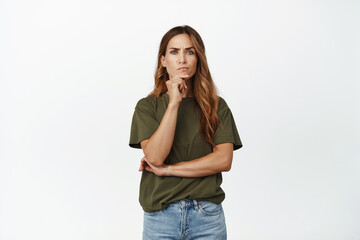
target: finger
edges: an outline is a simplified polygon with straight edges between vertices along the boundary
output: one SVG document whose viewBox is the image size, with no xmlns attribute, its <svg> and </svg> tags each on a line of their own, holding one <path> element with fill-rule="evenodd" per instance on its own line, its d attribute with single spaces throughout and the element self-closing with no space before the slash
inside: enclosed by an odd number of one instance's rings
<svg viewBox="0 0 360 240">
<path fill-rule="evenodd" d="M 144 166 L 147 165 L 146 159 L 147 160 L 145 156 L 141 159 L 139 171 L 143 171 L 144 170 Z"/>
<path fill-rule="evenodd" d="M 146 167 L 144 168 L 149 167 L 153 169 L 154 166 L 150 163 L 145 163 L 147 164 L 143 166 Z"/>
<path fill-rule="evenodd" d="M 139 171 L 143 171 L 144 169 L 145 163 L 143 162 L 141 162 L 140 166 Z"/>
<path fill-rule="evenodd" d="M 168 80 L 169 82 L 169 84 L 173 84 L 176 85 L 181 83 L 186 79 L 184 79 L 179 76 L 178 77 L 173 79 L 174 80 Z"/>
<path fill-rule="evenodd" d="M 181 86 L 182 84 L 182 89 L 187 89 L 187 86 L 185 80 L 182 80 Z"/>
<path fill-rule="evenodd" d="M 183 79 L 182 83 L 185 89 L 187 89 L 186 81 L 184 80 Z"/>
<path fill-rule="evenodd" d="M 181 84 L 180 83 L 178 87 L 180 92 L 184 91 L 183 90 L 183 85 Z"/>
<path fill-rule="evenodd" d="M 145 170 L 151 172 L 153 172 L 153 169 L 149 166 L 145 166 Z"/>
<path fill-rule="evenodd" d="M 187 79 L 190 75 L 186 74 L 180 74 L 173 76 L 175 77 L 179 77 L 183 79 Z"/>
<path fill-rule="evenodd" d="M 143 161 L 141 158 L 139 169 L 140 172 L 142 168 Z"/>
<path fill-rule="evenodd" d="M 139 168 L 139 171 L 143 171 L 144 169 L 144 163 L 142 161 Z"/>
<path fill-rule="evenodd" d="M 185 79 L 189 78 L 190 75 L 186 74 L 176 74 L 178 75 L 174 75 L 174 76 L 168 79 L 171 81 L 172 81 L 180 79 L 183 80 L 181 79 Z"/>
</svg>

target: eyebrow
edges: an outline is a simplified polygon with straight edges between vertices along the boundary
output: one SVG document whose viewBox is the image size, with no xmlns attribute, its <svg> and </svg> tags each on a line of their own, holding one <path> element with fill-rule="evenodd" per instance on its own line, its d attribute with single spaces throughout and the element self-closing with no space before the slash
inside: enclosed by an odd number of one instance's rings
<svg viewBox="0 0 360 240">
<path fill-rule="evenodd" d="M 181 50 L 179 48 L 170 47 L 169 49 Z M 185 50 L 188 50 L 192 48 L 194 49 L 194 47 L 187 47 L 189 48 L 185 48 Z"/>
</svg>

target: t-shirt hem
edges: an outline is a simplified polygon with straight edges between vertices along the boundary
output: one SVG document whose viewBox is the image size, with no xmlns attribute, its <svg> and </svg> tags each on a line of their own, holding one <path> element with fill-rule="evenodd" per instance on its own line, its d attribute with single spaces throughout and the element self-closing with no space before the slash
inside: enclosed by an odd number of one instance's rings
<svg viewBox="0 0 360 240">
<path fill-rule="evenodd" d="M 141 147 L 140 143 L 135 143 L 137 144 L 132 143 L 129 143 L 129 146 L 133 148 L 140 149 L 141 149 Z"/>
<path fill-rule="evenodd" d="M 203 198 L 191 198 L 189 199 L 193 199 L 199 202 L 202 201 L 208 201 L 212 202 L 216 204 L 219 204 L 223 202 L 225 198 L 225 194 L 223 194 L 222 197 L 217 196 L 212 198 L 213 197 Z M 178 199 L 180 200 L 175 200 L 166 204 L 163 208 L 159 208 L 147 207 L 141 205 L 142 208 L 144 212 L 154 212 L 159 211 L 164 209 L 172 203 L 183 199 Z M 218 197 L 218 201 L 217 199 Z"/>
<path fill-rule="evenodd" d="M 151 136 L 150 137 L 146 137 L 138 138 L 140 140 L 137 142 L 133 142 L 133 141 L 129 143 L 129 146 L 133 148 L 141 149 L 142 148 L 140 142 L 141 144 L 141 141 L 145 140 L 150 138 Z"/>
<path fill-rule="evenodd" d="M 241 142 L 240 144 L 238 143 L 233 143 L 236 141 L 230 140 L 222 140 L 224 141 L 219 141 L 215 142 L 215 145 L 225 143 L 232 143 L 233 145 L 233 151 L 234 151 L 239 149 L 243 146 Z"/>
</svg>

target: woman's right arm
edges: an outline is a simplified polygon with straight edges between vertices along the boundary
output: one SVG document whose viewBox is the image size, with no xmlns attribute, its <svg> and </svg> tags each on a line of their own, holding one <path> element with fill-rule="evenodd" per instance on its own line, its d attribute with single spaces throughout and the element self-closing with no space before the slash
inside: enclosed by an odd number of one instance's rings
<svg viewBox="0 0 360 240">
<path fill-rule="evenodd" d="M 189 75 L 178 75 L 169 80 L 166 82 L 168 90 L 169 99 L 169 103 L 162 119 L 158 128 L 150 138 L 142 141 L 140 143 L 144 153 L 148 161 L 155 166 L 161 166 L 164 162 L 170 151 L 172 146 L 175 133 L 178 110 L 184 92 L 186 87 L 185 82 L 182 78 L 187 78 L 185 77 Z"/>
</svg>

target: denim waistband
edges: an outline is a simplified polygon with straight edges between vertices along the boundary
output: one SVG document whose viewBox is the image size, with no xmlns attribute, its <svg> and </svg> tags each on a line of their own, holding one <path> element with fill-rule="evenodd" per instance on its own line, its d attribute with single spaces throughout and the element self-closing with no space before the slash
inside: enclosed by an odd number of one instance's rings
<svg viewBox="0 0 360 240">
<path fill-rule="evenodd" d="M 197 200 L 189 199 L 181 199 L 183 200 L 175 201 L 173 202 L 168 205 L 168 207 L 186 208 L 190 208 L 193 207 L 197 210 L 198 209 L 198 205 L 199 205 Z"/>
</svg>

